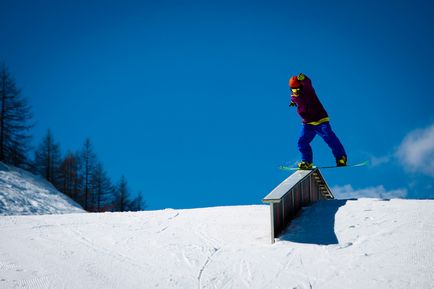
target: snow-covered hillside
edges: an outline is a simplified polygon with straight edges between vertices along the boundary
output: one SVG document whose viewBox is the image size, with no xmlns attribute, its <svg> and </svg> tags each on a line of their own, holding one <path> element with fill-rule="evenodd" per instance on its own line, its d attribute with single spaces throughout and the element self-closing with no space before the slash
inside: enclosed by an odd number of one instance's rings
<svg viewBox="0 0 434 289">
<path fill-rule="evenodd" d="M 55 189 L 49 182 L 45 181 L 42 177 L 36 176 L 26 171 L 10 166 L 8 166 L 0 162 L 0 215 L 24 215 L 47 214 L 80 213 L 85 211 L 77 203 Z"/>
<path fill-rule="evenodd" d="M 274 244 L 270 244 L 269 207 L 264 205 L 208 208 L 185 210 L 168 210 L 127 213 L 103 213 L 35 216 L 0 216 L 0 288 L 64 289 L 71 288 L 123 288 L 177 288 L 181 289 L 202 288 L 270 289 L 275 288 L 323 288 L 337 289 L 434 288 L 434 201 L 360 199 L 346 201 L 336 200 L 319 202 L 303 210 L 301 216 L 292 223 L 286 234 Z"/>
</svg>

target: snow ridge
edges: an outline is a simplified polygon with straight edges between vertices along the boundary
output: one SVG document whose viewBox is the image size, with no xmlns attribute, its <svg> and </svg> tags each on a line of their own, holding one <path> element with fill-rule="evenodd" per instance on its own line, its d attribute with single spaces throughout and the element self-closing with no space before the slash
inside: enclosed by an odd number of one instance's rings
<svg viewBox="0 0 434 289">
<path fill-rule="evenodd" d="M 0 215 L 26 215 L 49 214 L 81 213 L 86 212 L 77 203 L 55 189 L 54 186 L 39 176 L 34 175 L 24 170 L 6 165 L 0 162 Z"/>
</svg>

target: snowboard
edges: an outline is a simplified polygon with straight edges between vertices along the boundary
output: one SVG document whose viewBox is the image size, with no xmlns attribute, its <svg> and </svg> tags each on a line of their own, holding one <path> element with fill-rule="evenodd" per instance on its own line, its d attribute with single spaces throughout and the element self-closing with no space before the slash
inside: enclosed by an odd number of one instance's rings
<svg viewBox="0 0 434 289">
<path fill-rule="evenodd" d="M 301 169 L 297 167 L 284 166 L 280 166 L 279 169 L 285 171 L 307 170 L 322 169 L 342 168 L 359 167 L 368 165 L 369 162 L 368 161 L 364 161 L 359 163 L 346 165 L 347 166 L 339 166 L 333 165 L 335 166 L 314 166 L 310 169 Z"/>
</svg>

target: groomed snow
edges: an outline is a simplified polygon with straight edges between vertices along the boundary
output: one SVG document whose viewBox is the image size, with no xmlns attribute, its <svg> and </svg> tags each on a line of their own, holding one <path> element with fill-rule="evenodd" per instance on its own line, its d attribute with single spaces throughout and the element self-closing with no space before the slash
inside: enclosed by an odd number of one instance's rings
<svg viewBox="0 0 434 289">
<path fill-rule="evenodd" d="M 47 214 L 54 214 L 73 213 L 86 212 L 77 203 L 55 189 L 49 182 L 45 181 L 42 177 L 34 175 L 24 170 L 6 165 L 0 162 L 0 215 L 24 215 Z"/>
<path fill-rule="evenodd" d="M 94 289 L 127 288 L 250 288 L 264 289 L 281 288 L 328 288 L 332 289 L 403 288 L 434 288 L 434 201 L 360 199 L 344 201 L 336 200 L 319 202 L 303 210 L 301 216 L 293 222 L 285 235 L 274 244 L 270 244 L 269 207 L 264 205 L 205 208 L 201 209 L 152 211 L 129 213 L 107 213 L 30 216 L 0 216 L 0 288 L 56 288 L 90 288 Z"/>
</svg>

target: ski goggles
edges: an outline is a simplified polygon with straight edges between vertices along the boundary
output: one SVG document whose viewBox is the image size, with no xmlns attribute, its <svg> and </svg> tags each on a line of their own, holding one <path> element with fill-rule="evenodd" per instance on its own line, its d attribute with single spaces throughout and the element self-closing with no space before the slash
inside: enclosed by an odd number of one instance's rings
<svg viewBox="0 0 434 289">
<path fill-rule="evenodd" d="M 302 89 L 300 87 L 296 88 L 291 88 L 291 90 L 293 93 L 297 93 Z"/>
</svg>

